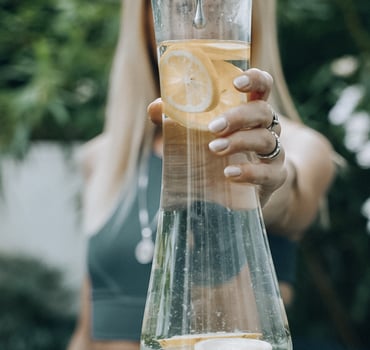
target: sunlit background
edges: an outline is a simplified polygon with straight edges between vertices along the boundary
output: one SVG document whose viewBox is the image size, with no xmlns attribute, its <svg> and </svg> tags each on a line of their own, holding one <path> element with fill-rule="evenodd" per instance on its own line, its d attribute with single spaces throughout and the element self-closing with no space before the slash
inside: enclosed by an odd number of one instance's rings
<svg viewBox="0 0 370 350">
<path fill-rule="evenodd" d="M 118 31 L 120 6 L 119 0 L 88 1 L 80 0 L 0 0 L 0 243 L 0 350 L 52 350 L 64 349 L 75 323 L 79 300 L 78 291 L 85 271 L 84 260 L 86 242 L 80 227 L 80 199 L 82 180 L 78 165 L 80 144 L 102 131 L 108 75 Z M 300 245 L 295 303 L 287 312 L 297 350 L 314 349 L 369 349 L 370 299 L 370 6 L 369 0 L 279 0 L 279 33 L 283 62 L 292 95 L 305 122 L 329 137 L 338 154 L 339 172 L 319 217 Z"/>
</svg>

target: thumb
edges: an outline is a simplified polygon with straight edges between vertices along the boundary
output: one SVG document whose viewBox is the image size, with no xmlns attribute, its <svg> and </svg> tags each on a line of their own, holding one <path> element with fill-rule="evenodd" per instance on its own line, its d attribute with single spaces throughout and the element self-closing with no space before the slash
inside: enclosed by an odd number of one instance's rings
<svg viewBox="0 0 370 350">
<path fill-rule="evenodd" d="M 163 104 L 161 98 L 157 98 L 157 99 L 150 103 L 147 109 L 147 112 L 149 116 L 153 123 L 158 125 L 162 124 L 162 116 Z"/>
</svg>

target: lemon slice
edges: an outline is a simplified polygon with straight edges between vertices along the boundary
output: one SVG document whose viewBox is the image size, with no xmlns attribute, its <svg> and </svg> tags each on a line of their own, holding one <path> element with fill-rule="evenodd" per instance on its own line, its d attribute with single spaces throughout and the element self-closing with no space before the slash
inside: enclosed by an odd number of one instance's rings
<svg viewBox="0 0 370 350">
<path fill-rule="evenodd" d="M 182 49 L 174 47 L 173 49 L 168 49 L 161 58 L 159 67 L 161 79 L 161 94 L 164 102 L 179 111 L 189 113 L 199 113 L 211 110 L 217 105 L 219 96 L 217 87 L 216 72 L 212 63 L 208 57 L 200 50 L 196 48 L 190 48 Z"/>
<path fill-rule="evenodd" d="M 246 100 L 246 95 L 236 90 L 233 84 L 233 80 L 242 73 L 242 70 L 230 63 L 222 61 L 214 61 L 213 63 L 218 79 L 219 98 L 217 106 L 210 111 L 201 113 L 186 113 L 175 108 L 169 103 L 164 103 L 164 113 L 169 117 L 186 127 L 201 130 L 208 130 L 208 125 L 213 119 L 227 110 L 240 104 Z"/>
<path fill-rule="evenodd" d="M 250 45 L 244 42 L 238 41 L 233 41 L 225 40 L 227 41 L 213 40 L 198 40 L 196 39 L 187 41 L 186 44 L 178 42 L 171 42 L 171 49 L 179 48 L 177 49 L 184 49 L 185 45 L 189 48 L 198 48 L 202 50 L 207 56 L 211 61 L 216 60 L 225 60 L 230 61 L 245 60 L 249 61 L 250 57 Z M 170 42 L 164 42 L 164 46 Z"/>
<path fill-rule="evenodd" d="M 211 60 L 226 60 L 230 61 L 235 60 L 249 60 L 250 56 L 250 47 L 243 43 L 233 42 L 214 42 L 210 41 L 203 44 L 202 47 L 203 50 Z"/>
<path fill-rule="evenodd" d="M 202 341 L 196 344 L 195 345 L 194 350 L 272 350 L 271 344 L 265 341 L 253 339 L 243 339 L 239 338 L 229 339 L 222 338 L 224 339 L 214 339 Z"/>
<path fill-rule="evenodd" d="M 163 92 L 161 97 L 164 101 L 164 112 L 167 116 L 188 128 L 203 130 L 208 130 L 208 125 L 213 119 L 227 110 L 240 104 L 246 100 L 246 95 L 237 91 L 233 85 L 233 80 L 242 73 L 242 70 L 230 63 L 222 61 L 214 61 L 213 65 L 217 75 L 218 80 L 217 84 L 219 93 L 218 99 L 218 103 L 212 110 L 198 113 L 191 113 L 177 109 L 174 105 L 170 103 L 165 99 L 163 99 Z"/>
<path fill-rule="evenodd" d="M 174 337 L 163 339 L 158 340 L 162 348 L 172 348 L 193 346 L 198 343 L 207 340 L 223 339 L 228 340 L 237 338 L 238 339 L 258 339 L 263 335 L 259 333 L 227 333 L 221 332 L 219 333 L 200 334 L 192 335 L 174 336 Z"/>
<path fill-rule="evenodd" d="M 237 91 L 233 84 L 233 80 L 238 76 L 242 74 L 242 70 L 231 63 L 226 62 L 222 61 L 215 61 L 214 64 L 216 70 L 219 77 L 219 84 L 220 94 L 219 103 L 216 109 L 213 110 L 212 113 L 207 114 L 209 118 L 221 113 L 230 108 L 238 105 L 244 101 L 246 97 L 246 95 Z"/>
</svg>

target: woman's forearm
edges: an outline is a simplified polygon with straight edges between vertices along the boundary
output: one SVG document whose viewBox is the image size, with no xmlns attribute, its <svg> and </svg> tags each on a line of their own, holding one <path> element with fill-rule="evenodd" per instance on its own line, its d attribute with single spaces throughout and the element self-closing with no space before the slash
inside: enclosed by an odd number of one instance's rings
<svg viewBox="0 0 370 350">
<path fill-rule="evenodd" d="M 284 121 L 282 140 L 284 144 L 286 155 L 285 164 L 287 171 L 287 178 L 283 185 L 273 193 L 268 203 L 264 206 L 263 210 L 266 226 L 271 229 L 276 233 L 286 236 L 292 239 L 299 239 L 304 231 L 313 223 L 318 212 L 321 203 L 325 198 L 326 193 L 331 183 L 334 176 L 335 170 L 333 159 L 333 151 L 328 141 L 320 134 L 304 126 Z"/>
</svg>

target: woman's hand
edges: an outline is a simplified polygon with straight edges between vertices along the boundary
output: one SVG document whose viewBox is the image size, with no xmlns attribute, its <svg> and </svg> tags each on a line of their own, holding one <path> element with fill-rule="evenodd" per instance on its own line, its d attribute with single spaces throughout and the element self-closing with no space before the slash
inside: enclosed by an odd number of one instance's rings
<svg viewBox="0 0 370 350">
<path fill-rule="evenodd" d="M 216 139 L 210 143 L 209 147 L 212 152 L 219 155 L 229 155 L 238 152 L 254 152 L 258 155 L 255 162 L 240 164 L 233 164 L 227 167 L 224 173 L 231 181 L 251 183 L 257 185 L 259 190 L 261 205 L 264 206 L 273 192 L 283 184 L 286 178 L 286 170 L 284 166 L 284 150 L 280 143 L 279 136 L 281 132 L 281 126 L 267 100 L 273 84 L 273 79 L 268 73 L 257 69 L 250 69 L 241 76 L 235 79 L 234 86 L 240 91 L 248 94 L 248 102 L 232 109 L 215 119 L 209 125 L 209 130 L 214 133 Z"/>
<path fill-rule="evenodd" d="M 232 181 L 242 183 L 251 183 L 257 186 L 259 190 L 261 205 L 265 205 L 273 192 L 283 184 L 287 175 L 284 165 L 284 149 L 280 144 L 279 137 L 281 130 L 280 123 L 275 119 L 276 115 L 267 101 L 273 82 L 272 77 L 267 73 L 257 69 L 249 69 L 233 81 L 236 89 L 248 95 L 248 102 L 231 109 L 211 121 L 208 127 L 215 137 L 209 144 L 210 151 L 219 156 L 226 156 L 242 152 L 253 152 L 258 155 L 254 162 L 239 164 L 230 164 L 224 170 L 225 176 Z M 149 115 L 153 122 L 157 124 L 161 122 L 162 106 L 161 100 L 157 98 L 148 108 Z"/>
</svg>

